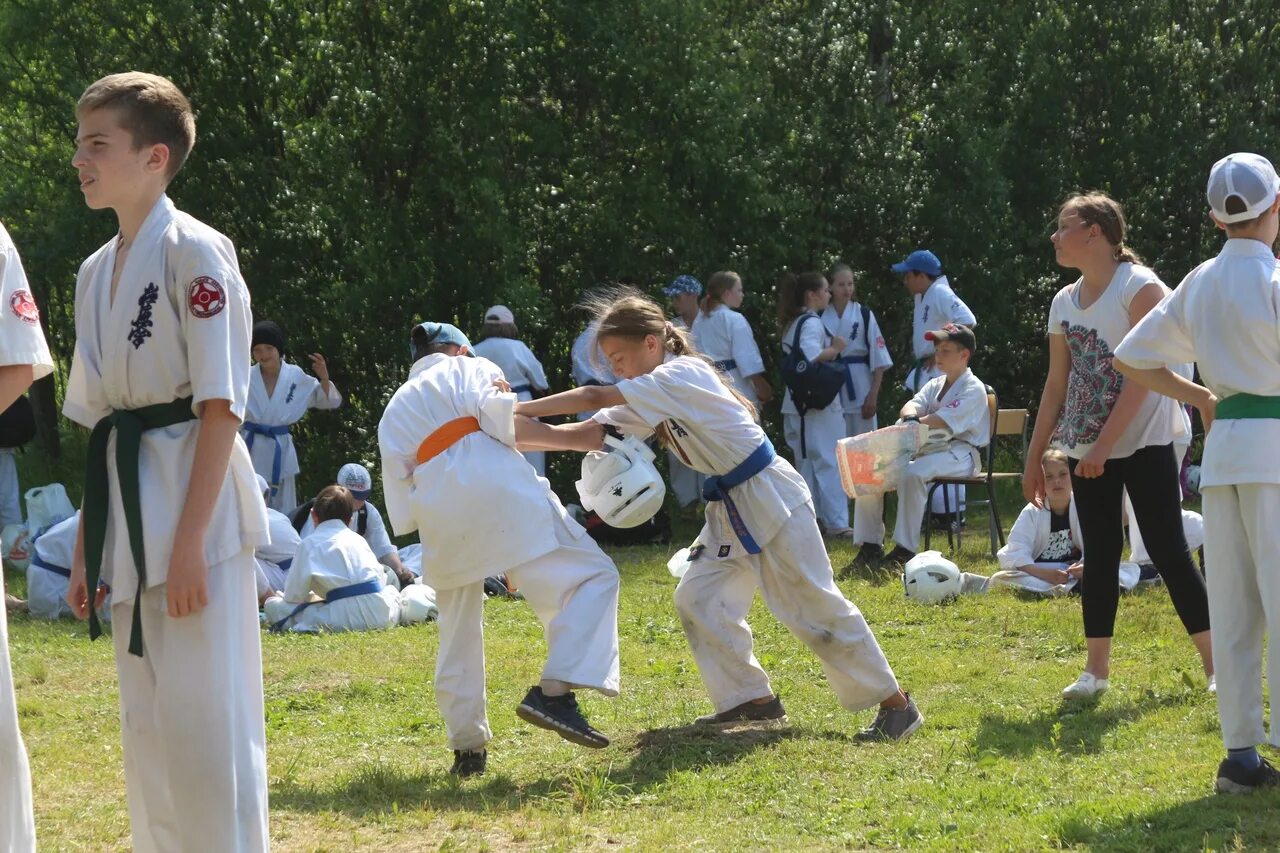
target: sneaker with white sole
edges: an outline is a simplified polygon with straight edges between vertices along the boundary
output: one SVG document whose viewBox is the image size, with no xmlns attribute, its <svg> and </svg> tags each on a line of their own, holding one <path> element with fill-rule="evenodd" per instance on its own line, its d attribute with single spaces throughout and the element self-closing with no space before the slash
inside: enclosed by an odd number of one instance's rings
<svg viewBox="0 0 1280 853">
<path fill-rule="evenodd" d="M 561 696 L 550 697 L 544 694 L 540 686 L 535 685 L 528 692 L 516 711 L 517 716 L 529 723 L 556 733 L 566 740 L 590 748 L 605 748 L 611 743 L 607 736 L 591 727 L 581 712 L 572 691 Z"/>
<path fill-rule="evenodd" d="M 1207 687 L 1207 691 L 1211 694 L 1217 694 L 1216 674 L 1209 677 Z"/>
<path fill-rule="evenodd" d="M 1098 697 L 1109 688 L 1109 679 L 1099 679 L 1087 671 L 1082 673 L 1076 681 L 1062 690 L 1061 694 L 1064 699 L 1086 699 Z"/>
</svg>

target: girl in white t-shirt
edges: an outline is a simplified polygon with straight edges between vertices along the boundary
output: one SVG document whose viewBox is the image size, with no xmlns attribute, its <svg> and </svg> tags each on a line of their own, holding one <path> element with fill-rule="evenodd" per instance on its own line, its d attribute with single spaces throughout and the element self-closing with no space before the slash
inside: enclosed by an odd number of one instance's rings
<svg viewBox="0 0 1280 853">
<path fill-rule="evenodd" d="M 693 469 L 708 475 L 706 522 L 693 547 L 691 565 L 676 588 L 676 605 L 701 675 L 715 705 L 715 713 L 698 719 L 702 725 L 785 720 L 785 713 L 752 649 L 752 634 L 745 620 L 758 588 L 768 609 L 819 657 L 831 686 L 843 707 L 855 711 L 879 704 L 881 710 L 871 727 L 858 736 L 865 739 L 901 739 L 918 729 L 924 718 L 899 686 L 863 615 L 837 589 L 806 485 L 792 466 L 774 453 L 749 404 L 664 316 L 660 306 L 637 294 L 626 293 L 598 307 L 599 344 L 620 381 L 614 386 L 588 386 L 516 406 L 517 415 L 541 417 L 601 408 L 591 423 L 555 427 L 556 432 L 582 432 L 603 424 L 640 436 L 656 434 Z M 559 446 L 586 449 L 589 442 L 565 442 Z M 589 444 L 599 448 L 603 434 L 595 433 Z"/>
<path fill-rule="evenodd" d="M 1178 464 L 1172 447 L 1182 422 L 1177 402 L 1124 380 L 1113 366 L 1113 352 L 1130 329 L 1170 291 L 1124 244 L 1125 224 L 1120 206 L 1105 194 L 1073 195 L 1061 208 L 1052 240 L 1059 265 L 1080 270 L 1081 277 L 1057 293 L 1050 308 L 1048 323 L 1050 363 L 1023 480 L 1026 498 L 1039 505 L 1046 491 L 1041 456 L 1055 437 L 1068 455 L 1084 545 L 1089 557 L 1087 576 L 1081 587 L 1088 662 L 1079 679 L 1063 691 L 1065 698 L 1090 698 L 1107 689 L 1112 635 L 1118 602 L 1118 573 L 1123 544 L 1121 502 L 1126 488 L 1151 556 L 1211 679 L 1213 670 L 1207 598 L 1203 578 L 1196 569 L 1182 531 Z"/>
<path fill-rule="evenodd" d="M 505 305 L 495 305 L 486 312 L 483 327 L 474 348 L 474 353 L 496 364 L 502 371 L 512 390 L 520 400 L 528 400 L 548 393 L 549 385 L 543 366 L 531 350 L 520 338 L 513 312 Z M 540 476 L 545 476 L 545 452 L 536 451 L 523 454 Z"/>
<path fill-rule="evenodd" d="M 811 409 L 801 416 L 793 400 L 790 389 L 786 389 L 782 405 L 785 438 L 793 453 L 795 464 L 813 495 L 819 521 L 827 536 L 852 541 L 854 534 L 849 525 L 849 502 L 841 484 L 835 444 L 846 435 L 842 398 L 839 393 L 824 409 Z M 779 286 L 778 315 L 783 355 L 789 354 L 797 340 L 805 358 L 812 363 L 837 360 L 846 347 L 847 340 L 826 331 L 821 318 L 831 299 L 829 284 L 821 273 L 808 272 L 797 275 L 786 273 Z"/>
<path fill-rule="evenodd" d="M 701 309 L 695 317 L 690 328 L 692 345 L 716 363 L 717 368 L 730 377 L 736 389 L 757 408 L 773 400 L 773 390 L 766 377 L 764 364 L 752 330 L 746 318 L 739 312 L 745 295 L 741 277 L 733 271 L 718 271 L 709 278 Z"/>
</svg>

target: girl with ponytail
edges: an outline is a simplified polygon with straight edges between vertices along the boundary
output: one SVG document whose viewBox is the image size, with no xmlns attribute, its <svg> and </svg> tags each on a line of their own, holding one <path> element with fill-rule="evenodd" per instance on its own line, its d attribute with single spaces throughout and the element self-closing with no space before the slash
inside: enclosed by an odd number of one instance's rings
<svg viewBox="0 0 1280 853">
<path fill-rule="evenodd" d="M 790 464 L 777 455 L 756 419 L 753 407 L 708 358 L 695 350 L 684 333 L 667 321 L 660 306 L 633 291 L 620 291 L 607 300 L 594 300 L 599 347 L 619 381 L 614 386 L 588 386 L 516 405 L 517 416 L 542 417 L 599 409 L 588 423 L 551 428 L 573 435 L 547 448 L 599 449 L 605 425 L 643 438 L 655 434 L 691 468 L 705 474 L 706 522 L 691 549 L 691 563 L 676 589 L 675 604 L 715 711 L 695 721 L 705 725 L 728 725 L 751 720 L 785 720 L 785 712 L 752 650 L 752 636 L 745 619 L 758 588 L 769 610 L 816 653 L 843 707 L 856 712 L 879 704 L 881 713 L 860 736 L 866 739 L 901 739 L 923 724 L 923 717 L 900 687 L 862 614 L 836 588 L 807 485 Z"/>
</svg>

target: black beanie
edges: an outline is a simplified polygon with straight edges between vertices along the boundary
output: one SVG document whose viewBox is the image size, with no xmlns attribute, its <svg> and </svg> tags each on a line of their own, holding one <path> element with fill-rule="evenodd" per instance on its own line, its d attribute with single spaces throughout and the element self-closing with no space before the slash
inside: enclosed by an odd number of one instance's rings
<svg viewBox="0 0 1280 853">
<path fill-rule="evenodd" d="M 264 320 L 255 323 L 252 334 L 251 347 L 263 344 L 274 346 L 282 357 L 286 352 L 284 334 L 279 325 L 272 321 Z"/>
</svg>

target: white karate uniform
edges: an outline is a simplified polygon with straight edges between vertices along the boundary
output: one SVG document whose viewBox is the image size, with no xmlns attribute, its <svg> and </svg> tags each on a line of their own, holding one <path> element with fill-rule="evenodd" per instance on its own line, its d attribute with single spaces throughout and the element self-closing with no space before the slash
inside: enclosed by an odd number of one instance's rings
<svg viewBox="0 0 1280 853">
<path fill-rule="evenodd" d="M 609 367 L 605 358 L 599 348 L 595 336 L 596 324 L 593 320 L 579 335 L 574 341 L 571 348 L 571 377 L 577 387 L 594 384 L 611 385 L 616 382 L 616 378 Z M 578 421 L 590 419 L 590 411 L 578 414 Z"/>
<path fill-rule="evenodd" d="M 1220 722 L 1226 748 L 1249 748 L 1266 740 L 1261 682 L 1264 635 L 1271 639 L 1267 678 L 1273 688 L 1280 684 L 1280 656 L 1274 644 L 1280 633 L 1280 576 L 1275 559 L 1280 550 L 1280 477 L 1280 419 L 1216 419 L 1206 436 L 1201 469 L 1208 593 Z M 1271 247 L 1250 239 L 1228 239 L 1217 257 L 1198 266 L 1131 330 L 1115 350 L 1115 358 L 1140 369 L 1196 361 L 1203 382 L 1221 400 L 1239 392 L 1280 398 L 1280 348 L 1276 344 L 1280 322 L 1280 270 Z M 1276 739 L 1274 702 L 1271 738 Z"/>
<path fill-rule="evenodd" d="M 57 572 L 57 568 L 69 572 L 79 527 L 79 511 L 73 516 L 55 524 L 39 536 L 32 545 L 34 559 L 28 566 L 26 574 L 28 590 L 27 597 L 29 611 L 32 616 L 53 620 L 74 614 L 65 599 L 69 585 L 69 577 Z M 38 565 L 37 560 L 45 565 Z"/>
<path fill-rule="evenodd" d="M 989 578 L 989 586 L 1011 586 L 1042 595 L 1059 595 L 1067 593 L 1076 586 L 1077 581 L 1073 579 L 1063 584 L 1053 584 L 1019 569 L 1028 566 L 1066 570 L 1071 565 L 1070 561 L 1060 558 L 1065 555 L 1046 553 L 1050 548 L 1053 535 L 1051 528 L 1052 513 L 1048 508 L 1027 504 L 1011 528 L 1006 545 L 998 551 L 997 558 L 1001 569 Z M 1059 551 L 1067 550 L 1063 545 L 1073 548 L 1083 556 L 1083 544 L 1075 503 L 1073 498 L 1069 507 L 1069 526 L 1065 540 L 1054 543 Z M 1135 562 L 1120 563 L 1119 586 L 1124 591 L 1131 591 L 1139 581 L 1140 569 Z"/>
<path fill-rule="evenodd" d="M 544 393 L 549 390 L 549 384 L 543 366 L 528 346 L 519 340 L 492 336 L 481 341 L 473 347 L 476 355 L 487 359 L 497 365 L 511 386 L 519 401 L 533 400 L 533 391 Z M 530 451 L 523 454 L 540 476 L 545 476 L 545 451 Z"/>
<path fill-rule="evenodd" d="M 920 536 L 930 482 L 940 477 L 972 476 L 981 470 L 979 450 L 989 442 L 991 426 L 985 386 L 969 369 L 944 394 L 945 375 L 929 381 L 911 401 L 920 417 L 936 413 L 950 428 L 952 437 L 946 448 L 913 458 L 908 464 L 898 487 L 898 508 L 894 533 L 895 544 L 913 552 L 920 551 Z M 883 538 L 883 494 L 862 496 L 854 502 L 854 540 L 861 543 L 880 544 Z"/>
<path fill-rule="evenodd" d="M 0 608 L 0 849 L 22 851 L 35 850 L 35 836 L 30 777 L 27 755 L 20 735 L 7 638 L 7 612 Z M 6 230 L 0 224 L 0 366 L 32 365 L 35 380 L 49 375 L 54 367 L 39 321 L 39 315 L 17 252 Z M 3 593 L 3 572 L 0 570 L 0 593 Z M 0 454 L 6 457 L 12 463 L 12 454 Z"/>
<path fill-rule="evenodd" d="M 891 367 L 893 363 L 874 313 L 868 310 L 866 326 L 863 322 L 863 311 L 860 303 L 852 301 L 846 305 L 843 315 L 837 313 L 832 303 L 822 313 L 822 322 L 829 335 L 843 337 L 847 342 L 841 358 L 867 359 L 865 363 L 848 363 L 844 365 L 849 374 L 853 389 L 851 396 L 847 384 L 840 394 L 845 421 L 845 436 L 851 436 L 878 429 L 878 420 L 875 415 L 865 420 L 861 414 L 862 404 L 870 391 L 874 372 Z"/>
<path fill-rule="evenodd" d="M 484 577 L 504 573 L 511 576 L 543 624 L 549 652 L 541 677 L 615 696 L 619 686 L 617 623 L 618 574 L 613 564 L 568 514 L 552 491 L 515 450 L 514 394 L 499 392 L 492 384 L 501 371 L 488 360 L 435 354 L 418 360 L 387 406 L 378 428 L 387 512 L 397 535 L 420 532 L 423 580 L 438 593 L 440 644 L 436 668 L 436 693 L 452 749 L 480 749 L 491 737 L 485 709 L 482 613 Z M 444 424 L 463 417 L 476 417 L 483 432 L 468 434 L 420 466 L 416 458 L 418 446 Z"/>
<path fill-rule="evenodd" d="M 898 690 L 897 681 L 862 614 L 837 589 L 806 485 L 793 466 L 779 455 L 763 471 L 728 491 L 747 532 L 761 551 L 752 555 L 735 532 L 724 500 L 707 503 L 706 523 L 691 550 L 697 553 L 675 591 L 676 606 L 700 672 L 717 712 L 773 693 L 768 678 L 752 652 L 752 634 L 745 620 L 758 587 L 769 610 L 816 654 L 840 703 L 850 711 L 875 706 Z M 661 427 L 670 438 L 672 448 L 694 468 L 708 475 L 727 475 L 766 440 L 763 430 L 726 388 L 710 365 L 691 357 L 671 357 L 648 374 L 616 384 L 627 404 L 599 411 L 594 419 L 645 438 Z"/>
<path fill-rule="evenodd" d="M 906 389 L 915 394 L 929 381 L 943 374 L 935 365 L 926 370 L 921 367 L 923 361 L 934 354 L 934 342 L 925 338 L 926 332 L 940 329 L 951 323 L 963 325 L 973 328 L 978 324 L 972 311 L 953 291 L 946 276 L 941 276 L 922 294 L 913 294 L 912 351 L 917 364 L 908 375 Z"/>
<path fill-rule="evenodd" d="M 259 627 L 254 589 L 253 549 L 267 542 L 267 521 L 249 453 L 237 436 L 204 541 L 209 605 L 200 613 L 175 619 L 167 616 L 165 583 L 175 533 L 184 507 L 200 422 L 190 421 L 142 433 L 140 455 L 141 492 L 148 586 L 142 600 L 145 652 L 141 659 L 128 653 L 129 629 L 115 631 L 126 778 L 134 844 L 138 850 L 209 849 L 240 851 L 267 849 L 267 789 Z M 233 414 L 243 418 L 248 394 L 250 315 L 249 299 L 230 240 L 176 208 L 162 195 L 140 228 L 121 273 L 114 303 L 109 292 L 118 243 L 115 237 L 82 264 L 77 281 L 75 308 L 77 342 L 62 412 L 73 421 L 90 428 L 114 410 L 130 410 L 192 396 L 195 414 L 205 400 L 229 400 Z M 118 436 L 113 432 L 108 443 L 109 510 L 102 571 L 113 592 L 113 617 L 128 626 L 139 583 L 127 537 L 114 450 Z"/>
<path fill-rule="evenodd" d="M 274 595 L 263 604 L 267 622 L 272 625 L 288 618 L 285 627 L 289 630 L 302 633 L 380 630 L 396 626 L 400 616 L 398 590 L 384 586 L 384 569 L 377 561 L 365 540 L 337 520 L 328 520 L 317 526 L 314 532 L 301 541 L 286 580 L 283 599 Z M 312 604 L 296 616 L 289 618 L 298 605 L 308 601 L 311 593 L 324 597 L 329 591 L 376 580 L 379 590 L 333 601 Z"/>
<path fill-rule="evenodd" d="M 284 590 L 291 564 L 296 555 L 301 538 L 288 517 L 281 512 L 267 508 L 269 542 L 255 550 L 255 562 L 257 570 L 257 590 L 260 597 L 272 592 Z"/>
<path fill-rule="evenodd" d="M 685 465 L 675 453 L 668 449 L 667 454 L 670 485 L 679 505 L 682 509 L 691 507 L 702 501 L 702 488 L 706 477 Z M 689 334 L 697 349 L 696 339 L 692 339 L 692 330 L 682 317 L 676 316 L 670 321 L 673 325 Z M 694 321 L 695 326 L 698 318 L 704 316 L 700 310 Z M 751 346 L 755 346 L 753 338 Z M 748 399 L 754 399 L 753 395 Z"/>
<path fill-rule="evenodd" d="M 292 363 L 282 362 L 273 394 L 268 395 L 261 373 L 261 366 L 255 363 L 250 369 L 248 402 L 244 421 L 268 427 L 288 427 L 297 422 L 311 409 L 331 410 L 341 407 L 342 397 L 333 382 L 329 381 L 329 391 L 326 396 L 320 381 Z M 296 475 L 301 471 L 292 434 L 286 433 L 273 437 L 254 433 L 246 427 L 241 431 L 249 448 L 255 470 L 273 487 L 267 502 L 269 507 L 287 514 L 299 504 L 296 498 Z M 278 445 L 281 456 L 280 483 L 272 483 L 273 466 Z"/>
<path fill-rule="evenodd" d="M 759 408 L 759 402 L 754 387 L 748 378 L 765 372 L 764 363 L 752 330 L 745 316 L 721 303 L 709 313 L 698 311 L 690 331 L 695 349 L 717 362 L 733 381 L 735 388 Z"/>
<path fill-rule="evenodd" d="M 0 448 L 0 530 L 12 524 L 22 524 L 23 520 L 21 508 L 21 492 L 16 463 L 16 450 L 12 448 Z"/>
<path fill-rule="evenodd" d="M 812 495 L 817 517 L 829 534 L 849 530 L 849 499 L 842 487 L 836 455 L 836 444 L 846 433 L 843 404 L 839 393 L 824 409 L 810 409 L 801 419 L 788 387 L 784 392 L 782 407 L 785 440 L 792 451 L 796 468 L 804 479 Z M 790 353 L 798 324 L 807 317 L 812 318 L 804 322 L 800 334 L 800 347 L 806 359 L 813 361 L 832 341 L 816 312 L 806 311 L 788 325 L 780 340 L 784 355 Z M 802 453 L 802 429 L 806 452 Z"/>
<path fill-rule="evenodd" d="M 390 537 L 381 513 L 373 503 L 367 500 L 364 506 L 366 521 L 363 536 L 379 562 L 392 554 L 398 552 Z M 299 532 L 304 540 L 315 531 L 316 527 L 313 519 L 309 515 Z M 348 526 L 350 530 L 359 533 L 359 509 L 353 515 Z"/>
</svg>

